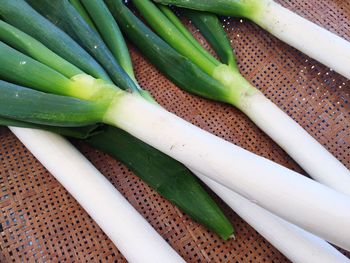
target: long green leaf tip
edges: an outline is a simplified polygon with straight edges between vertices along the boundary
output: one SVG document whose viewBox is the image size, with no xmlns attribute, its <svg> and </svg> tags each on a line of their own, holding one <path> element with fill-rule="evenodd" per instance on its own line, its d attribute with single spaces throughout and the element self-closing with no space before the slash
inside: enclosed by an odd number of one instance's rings
<svg viewBox="0 0 350 263">
<path fill-rule="evenodd" d="M 108 75 L 100 65 L 83 49 L 69 36 L 49 21 L 43 17 L 23 0 L 0 0 L 0 17 L 8 23 L 31 36 L 40 42 L 58 55 L 65 59 L 85 72 L 97 78 L 105 79 L 109 79 Z"/>
<path fill-rule="evenodd" d="M 104 132 L 90 138 L 86 141 L 94 147 L 104 152 L 109 154 L 126 165 L 139 177 L 158 192 L 164 197 L 176 205 L 193 219 L 199 222 L 215 232 L 222 238 L 226 240 L 233 235 L 233 229 L 231 224 L 213 200 L 203 188 L 191 172 L 183 165 L 152 147 L 133 137 L 123 131 L 113 127 L 108 126 Z"/>
<path fill-rule="evenodd" d="M 205 37 L 220 58 L 222 62 L 230 66 L 233 70 L 237 70 L 236 57 L 234 52 L 231 46 L 227 35 L 223 28 L 222 24 L 216 15 L 206 12 L 195 11 L 184 9 L 183 11 L 184 13 L 200 31 L 203 36 Z"/>
<path fill-rule="evenodd" d="M 214 0 L 153 0 L 154 2 L 166 5 L 172 5 L 185 8 L 201 11 L 205 11 L 222 15 L 231 16 L 245 17 L 249 18 L 254 17 L 256 13 L 260 11 L 260 6 L 264 3 L 266 3 L 266 0 L 218 0 L 220 1 Z"/>
<path fill-rule="evenodd" d="M 80 15 L 74 7 L 70 4 L 68 0 L 27 0 L 28 3 L 36 10 L 69 35 L 90 53 L 105 69 L 115 84 L 122 89 L 126 90 L 130 90 L 136 93 L 139 93 L 139 88 L 123 69 L 121 67 L 100 37 L 86 22 Z"/>
<path fill-rule="evenodd" d="M 100 102 L 93 102 L 81 100 L 65 96 L 54 95 L 41 92 L 19 86 L 0 80 L 0 116 L 7 118 L 40 124 L 53 126 L 72 127 L 84 126 L 97 123 L 102 119 L 108 105 Z"/>
<path fill-rule="evenodd" d="M 138 49 L 142 51 L 153 64 L 171 80 L 180 87 L 188 91 L 204 97 L 224 102 L 227 100 L 227 89 L 199 68 L 187 58 L 180 54 L 159 37 L 151 30 L 125 6 L 122 0 L 105 0 L 105 1 L 115 19 L 128 38 Z"/>
</svg>

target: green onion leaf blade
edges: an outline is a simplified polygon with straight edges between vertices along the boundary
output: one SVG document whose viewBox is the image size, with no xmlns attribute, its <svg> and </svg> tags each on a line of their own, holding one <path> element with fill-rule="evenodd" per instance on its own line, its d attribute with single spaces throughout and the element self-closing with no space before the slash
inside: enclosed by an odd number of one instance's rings
<svg viewBox="0 0 350 263">
<path fill-rule="evenodd" d="M 211 13 L 196 11 L 189 10 L 183 9 L 184 13 L 200 31 L 201 33 L 207 40 L 220 58 L 222 62 L 228 65 L 233 69 L 237 70 L 236 57 L 234 52 L 231 46 L 227 35 L 220 21 L 216 15 Z"/>
<path fill-rule="evenodd" d="M 115 84 L 122 89 L 138 92 L 138 87 L 125 71 L 123 70 L 96 31 L 93 30 L 80 15 L 74 7 L 70 4 L 68 0 L 27 0 L 35 10 L 36 10 L 69 35 L 91 54 L 105 69 Z"/>
<path fill-rule="evenodd" d="M 100 65 L 81 47 L 68 35 L 37 12 L 27 3 L 23 0 L 0 0 L 1 7 L 0 10 L 0 17 L 8 23 L 31 36 L 39 41 L 48 48 L 57 54 L 82 70 L 86 73 L 98 78 L 105 79 L 109 79 L 108 75 Z"/>
<path fill-rule="evenodd" d="M 227 100 L 227 89 L 217 81 L 204 72 L 188 59 L 180 54 L 154 33 L 124 5 L 123 1 L 119 0 L 105 0 L 105 2 L 109 8 L 115 19 L 128 38 L 150 61 L 154 65 L 172 81 L 177 85 L 185 90 L 210 99 L 226 102 Z"/>
<path fill-rule="evenodd" d="M 172 202 L 192 218 L 217 233 L 222 238 L 226 240 L 233 234 L 233 229 L 231 224 L 214 201 L 199 183 L 192 173 L 183 165 L 152 147 L 133 137 L 127 133 L 114 127 L 108 126 L 104 132 L 88 138 L 87 142 L 95 148 L 109 154 L 126 165 L 139 177 L 164 197 Z"/>
<path fill-rule="evenodd" d="M 82 0 L 82 3 L 92 18 L 96 25 L 100 34 L 108 47 L 121 66 L 128 75 L 135 81 L 136 80 L 130 55 L 127 45 L 117 23 L 115 21 L 112 15 L 103 1 L 98 1 Z"/>
<path fill-rule="evenodd" d="M 45 93 L 20 86 L 0 80 L 0 90 L 1 94 L 0 99 L 0 116 L 11 119 L 45 125 L 65 127 L 79 127 L 98 123 L 102 120 L 108 106 L 102 102 L 93 102 L 81 100 L 69 97 Z"/>
<path fill-rule="evenodd" d="M 3 117 L 0 116 L 0 126 L 9 126 L 25 128 L 37 129 L 49 131 L 63 136 L 70 137 L 78 139 L 85 139 L 103 132 L 103 128 L 104 127 L 99 124 L 94 124 L 86 126 L 80 127 L 76 127 L 72 128 L 68 127 L 62 127 L 43 125 L 33 123 L 29 122 L 16 120 Z"/>
</svg>

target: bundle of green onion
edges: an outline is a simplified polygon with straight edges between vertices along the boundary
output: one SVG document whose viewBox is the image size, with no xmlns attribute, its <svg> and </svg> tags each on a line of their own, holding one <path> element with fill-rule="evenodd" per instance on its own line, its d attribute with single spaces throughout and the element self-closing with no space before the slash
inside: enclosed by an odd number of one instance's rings
<svg viewBox="0 0 350 263">
<path fill-rule="evenodd" d="M 200 174 L 215 180 L 283 218 L 300 226 L 346 249 L 350 249 L 350 197 L 322 185 L 261 157 L 255 155 L 197 128 L 163 109 L 137 84 L 126 48 L 117 26 L 102 1 L 82 1 L 84 7 L 77 1 L 72 1 L 73 5 L 67 0 L 28 0 L 31 6 L 22 0 L 1 0 L 0 16 L 3 20 L 0 25 L 0 92 L 0 120 L 7 125 L 30 126 L 56 130 L 64 134 L 85 137 L 97 132 L 89 141 L 98 148 L 105 150 L 129 165 L 141 177 L 162 194 L 177 204 L 194 218 L 214 230 L 223 238 L 228 238 L 232 233 L 232 227 L 214 203 L 193 178 L 187 168 L 169 157 L 176 159 Z M 190 37 L 167 8 L 163 11 L 183 33 L 182 40 L 190 39 L 190 46 L 183 42 L 188 50 L 193 51 L 192 44 L 202 54 L 193 60 L 180 54 L 142 24 L 121 1 L 106 0 L 107 4 L 130 38 L 142 42 L 145 54 L 158 65 L 163 65 L 166 72 L 179 85 L 191 90 L 193 82 L 199 85 L 195 93 L 222 101 L 227 101 L 227 88 L 236 80 L 242 85 L 241 89 L 230 90 L 230 99 L 239 104 L 242 95 L 253 96 L 259 93 L 235 71 L 234 63 L 229 66 L 221 65 L 209 56 Z M 94 129 L 101 123 L 109 125 L 105 132 Z M 78 130 L 71 131 L 71 127 L 84 127 Z M 228 62 L 234 60 L 228 55 Z M 174 64 L 169 65 L 169 57 Z M 90 14 L 85 13 L 85 7 Z M 32 7 L 42 14 L 37 13 Z"/>
<path fill-rule="evenodd" d="M 12 111 L 12 119 L 1 118 L 0 123 L 5 125 L 46 129 L 67 136 L 85 139 L 93 146 L 110 154 L 128 166 L 132 171 L 163 196 L 175 204 L 195 220 L 203 224 L 214 231 L 223 239 L 228 239 L 233 233 L 233 229 L 229 221 L 188 169 L 178 162 L 123 131 L 114 127 L 97 125 L 92 123 L 100 122 L 102 112 L 112 98 L 108 98 L 106 102 L 84 101 L 35 92 L 1 81 L 2 92 L 1 99 L 1 109 L 10 112 L 18 106 L 23 105 L 23 117 Z M 88 89 L 94 86 L 93 82 L 113 88 L 107 88 L 107 98 L 117 88 L 110 85 L 111 81 L 104 69 L 83 49 L 70 37 L 32 9 L 25 1 L 2 1 L 2 16 L 10 18 L 14 25 L 26 31 L 25 33 L 5 22 L 0 20 L 0 36 L 2 49 L 1 62 L 3 72 L 2 79 L 30 87 L 45 89 L 55 88 L 54 93 L 69 95 L 76 90 L 75 85 L 81 85 L 80 97 L 87 98 Z M 150 96 L 139 88 L 134 78 L 130 79 L 126 73 L 133 74 L 132 66 L 128 51 L 116 23 L 112 34 L 118 42 L 113 44 L 115 52 L 120 54 L 114 60 L 116 66 L 118 61 L 126 70 L 118 69 L 122 74 L 123 83 L 131 83 L 129 90 L 133 90 L 136 96 L 140 93 L 150 100 Z M 80 21 L 83 28 L 79 30 L 86 39 L 81 40 L 86 42 L 90 41 L 92 47 L 97 46 L 108 54 L 109 50 L 95 32 L 90 32 L 90 28 L 86 27 L 84 20 L 74 20 L 75 24 Z M 37 114 L 44 116 L 46 111 L 51 112 L 47 117 L 51 125 L 78 126 L 83 125 L 86 127 L 78 128 L 55 127 L 37 124 L 47 124 L 47 121 L 38 121 Z M 13 105 L 8 105 L 6 88 L 13 95 L 18 96 Z M 77 65 L 85 65 L 84 69 L 92 75 L 104 80 L 96 81 L 79 69 Z M 64 4 L 73 15 L 78 15 L 68 2 L 55 2 Z M 5 75 L 5 71 L 10 69 L 11 64 L 14 74 Z M 32 79 L 24 84 L 26 74 Z M 42 43 L 28 34 L 35 34 L 36 39 L 40 39 Z M 74 65 L 59 56 L 69 59 Z M 55 123 L 54 115 L 60 120 Z M 24 109 L 34 109 L 37 106 L 37 110 L 32 111 Z M 7 45 L 23 52 L 22 54 Z M 42 44 L 51 46 L 51 50 Z M 30 27 L 26 21 L 31 21 Z M 103 2 L 99 2 L 103 9 Z M 26 73 L 21 72 L 22 67 Z M 3 117 L 5 112 L 1 111 Z M 34 120 L 35 124 L 29 122 Z M 84 32 L 84 25 L 87 32 Z"/>
<path fill-rule="evenodd" d="M 133 0 L 133 2 L 148 23 L 159 36 L 178 52 L 169 53 L 169 49 L 161 43 L 159 37 L 145 27 L 131 20 L 127 13 L 119 13 L 115 16 L 131 40 L 160 70 L 173 79 L 178 86 L 192 93 L 212 99 L 225 102 L 237 107 L 243 112 L 290 155 L 310 176 L 320 182 L 346 194 L 350 195 L 350 171 L 333 156 L 298 124 L 269 100 L 246 80 L 240 73 L 236 63 L 236 59 L 226 35 L 217 17 L 212 14 L 184 10 L 195 26 L 199 28 L 218 54 L 223 62 L 218 61 L 205 50 L 188 31 L 170 9 L 164 6 L 158 7 L 149 0 Z M 193 76 L 193 81 L 183 81 L 187 76 L 180 77 L 178 73 L 172 66 L 165 66 L 173 61 L 175 56 L 180 60 L 184 56 L 202 71 Z M 116 6 L 115 1 L 106 1 L 112 3 Z"/>
</svg>

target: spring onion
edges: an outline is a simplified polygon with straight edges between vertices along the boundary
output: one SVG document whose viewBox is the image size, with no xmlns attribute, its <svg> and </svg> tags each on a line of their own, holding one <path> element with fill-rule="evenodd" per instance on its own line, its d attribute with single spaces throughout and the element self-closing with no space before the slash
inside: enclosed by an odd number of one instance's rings
<svg viewBox="0 0 350 263">
<path fill-rule="evenodd" d="M 223 0 L 219 1 L 211 0 L 153 0 L 158 3 L 175 5 L 181 7 L 211 12 L 222 15 L 248 18 L 278 38 L 337 72 L 350 79 L 350 43 L 344 39 L 334 34 L 298 15 L 283 7 L 272 0 Z"/>
<path fill-rule="evenodd" d="M 255 228 L 258 232 L 277 248 L 288 258 L 294 262 L 350 262 L 346 257 L 323 240 L 291 224 L 263 209 L 237 194 L 206 177 L 198 173 L 193 172 L 200 178 L 238 214 L 249 224 Z M 12 125 L 18 127 L 28 127 L 53 131 L 57 133 L 76 138 L 89 139 L 85 140 L 92 146 L 109 154 L 125 163 L 132 161 L 133 165 L 129 165 L 134 172 L 139 173 L 145 170 L 147 166 L 142 166 L 143 162 L 148 164 L 153 162 L 145 162 L 145 159 L 152 159 L 154 155 L 137 154 L 144 151 L 145 144 L 139 143 L 138 148 L 131 150 L 123 137 L 115 137 L 114 128 L 109 126 L 105 131 L 93 130 L 97 127 L 87 127 L 80 130 L 68 128 L 63 128 L 38 125 L 30 123 L 25 123 L 14 120 L 0 118 L 0 125 Z M 187 184 L 184 178 L 176 181 L 176 176 L 172 176 L 174 179 L 172 187 L 179 183 L 185 188 Z M 147 169 L 152 169 L 153 174 L 157 174 L 156 166 L 153 165 Z M 170 164 L 162 163 L 162 167 L 167 168 Z M 159 156 L 154 156 L 159 163 Z M 147 182 L 147 179 L 142 178 Z"/>
<path fill-rule="evenodd" d="M 138 95 L 125 92 L 112 85 L 85 75 L 81 77 L 82 85 L 75 84 L 71 90 L 69 96 L 60 96 L 61 103 L 72 98 L 96 103 L 97 113 L 92 116 L 100 119 L 96 122 L 102 122 L 124 130 L 137 138 L 190 167 L 235 191 L 251 200 L 255 200 L 261 206 L 319 236 L 346 249 L 350 249 L 350 221 L 350 197 L 340 193 L 302 176 L 297 173 L 266 159 L 256 155 L 200 129 L 163 109 L 159 106 L 147 101 Z M 65 85 L 59 90 L 46 87 L 56 86 L 55 78 L 42 80 L 36 76 L 32 77 L 26 73 L 38 70 L 43 76 L 54 70 L 44 65 L 37 67 L 38 62 L 17 51 L 6 45 L 1 48 L 1 60 L 9 54 L 16 61 L 26 61 L 25 66 L 20 63 L 9 63 L 6 69 L 0 67 L 0 78 L 5 79 L 15 79 L 18 84 L 49 92 L 60 92 L 66 89 Z M 21 103 L 22 92 L 27 94 L 31 91 L 36 94 L 40 93 L 43 102 L 47 93 L 24 88 L 12 91 L 5 86 L 0 88 L 10 94 L 5 101 L 1 99 L 0 104 L 11 105 L 15 103 L 21 104 L 15 110 L 9 111 L 5 109 L 0 110 L 0 116 L 25 120 L 27 116 L 25 102 Z M 57 115 L 53 114 L 50 121 L 50 111 L 56 111 L 61 108 L 45 108 L 36 100 L 37 104 L 31 102 L 32 111 L 46 112 L 42 115 L 38 114 L 31 116 L 31 122 L 60 126 L 71 126 L 72 122 L 68 114 Z M 67 83 L 73 85 L 74 81 L 67 78 Z M 21 68 L 17 73 L 16 68 Z"/>
<path fill-rule="evenodd" d="M 330 253 L 334 253 L 335 252 L 331 250 L 327 250 L 329 248 L 325 247 L 326 250 L 330 252 Z M 324 258 L 327 258 L 327 255 L 324 255 Z M 336 259 L 334 258 L 333 258 L 334 260 Z"/>
<path fill-rule="evenodd" d="M 192 218 L 217 233 L 221 238 L 226 239 L 230 238 L 233 234 L 233 229 L 231 224 L 213 200 L 199 183 L 191 172 L 181 164 L 156 150 L 150 147 L 119 129 L 106 128 L 106 133 L 100 135 L 102 138 L 113 137 L 114 144 L 117 148 L 113 153 L 137 175 L 163 196 L 178 206 L 181 210 L 186 212 Z M 76 68 L 62 58 L 60 61 L 58 56 L 39 42 L 23 32 L 3 22 L 0 26 L 4 28 L 0 33 L 0 40 L 6 40 L 8 45 L 15 43 L 16 50 L 20 45 L 20 50 L 27 55 L 58 71 L 70 79 L 72 86 L 77 85 L 86 86 L 84 91 L 87 95 L 91 83 L 87 80 L 91 78 L 85 75 L 83 71 L 76 72 Z M 57 78 L 57 85 L 61 80 L 62 86 L 69 85 L 63 77 L 57 73 L 46 77 Z M 119 53 L 129 53 L 125 45 L 118 45 L 124 39 L 120 38 L 114 49 L 122 49 Z M 54 109 L 63 107 L 48 98 L 47 103 L 52 106 L 52 113 L 55 113 Z M 149 96 L 147 92 L 140 89 L 136 82 L 137 88 L 136 94 L 140 93 L 149 100 L 153 101 Z M 40 34 L 40 39 L 45 39 L 50 36 L 50 29 L 47 33 L 43 28 Z M 17 71 L 6 80 L 16 83 L 16 77 Z M 29 110 L 26 117 L 22 117 L 22 120 L 31 121 L 32 114 Z M 50 40 L 52 46 L 60 45 L 60 42 L 54 38 Z M 83 125 L 90 124 L 93 120 L 89 119 L 79 124 Z M 99 112 L 91 105 L 89 111 Z M 34 94 L 43 100 L 41 92 Z M 78 114 L 70 107 L 67 111 L 68 113 L 72 112 Z M 59 56 L 68 52 L 62 52 L 57 48 Z M 124 63 L 119 63 L 122 65 L 131 65 L 131 61 Z M 24 58 L 21 61 L 25 67 L 27 62 Z M 88 104 L 88 105 L 95 103 L 85 101 L 82 105 Z M 57 132 L 68 131 L 61 127 Z M 73 61 L 80 59 L 75 57 L 72 53 Z M 121 58 L 128 59 L 128 54 L 126 54 Z M 103 85 L 103 81 L 99 80 L 99 84 Z M 95 137 L 94 140 L 99 140 L 99 137 Z M 130 78 L 127 82 L 133 81 Z M 80 34 L 81 37 L 87 35 Z M 91 39 L 96 38 L 96 34 Z M 85 113 L 89 109 L 84 109 Z M 70 125 L 76 125 L 75 122 Z M 31 62 L 36 63 L 32 59 Z M 2 106 L 6 106 L 5 102 Z M 66 105 L 61 109 L 65 109 Z M 124 72 L 124 77 L 127 76 Z M 66 104 L 71 103 L 67 101 Z"/>
<path fill-rule="evenodd" d="M 49 132 L 32 129 L 11 127 L 10 129 L 33 154 L 48 170 L 68 191 L 80 204 L 108 236 L 123 254 L 129 262 L 185 262 L 151 226 L 127 201 L 103 175 L 79 152 L 67 141 L 58 135 Z"/>
<path fill-rule="evenodd" d="M 318 181 L 350 196 L 350 171 L 299 125 L 247 81 L 239 72 L 232 49 L 224 31 L 215 15 L 193 12 L 187 12 L 191 19 L 202 31 L 227 64 L 223 64 L 218 61 L 214 62 L 208 58 L 208 52 L 202 48 L 192 44 L 194 40 L 189 40 L 190 36 L 183 33 L 186 29 L 176 17 L 165 6 L 160 10 L 150 0 L 133 0 L 134 4 L 155 32 L 180 53 L 189 59 L 203 71 L 219 82 L 216 90 L 210 89 L 204 91 L 205 87 L 193 87 L 194 83 L 179 82 L 179 86 L 193 93 L 207 97 L 215 100 L 224 101 L 237 107 L 243 112 L 256 124 L 288 153 L 307 173 Z M 169 52 L 165 48 L 151 31 L 137 23 L 127 18 L 115 17 L 123 24 L 129 25 L 123 27 L 133 42 L 152 62 L 169 75 L 173 74 L 174 68 L 163 68 L 159 58 L 167 59 L 169 64 L 173 59 L 174 55 L 166 56 Z M 153 52 L 164 53 L 156 57 L 151 52 L 151 47 Z M 217 100 L 217 95 L 223 92 L 224 96 Z M 145 41 L 139 41 L 141 36 Z M 204 77 L 197 75 L 198 78 Z"/>
<path fill-rule="evenodd" d="M 254 227 L 257 231 L 284 254 L 288 258 L 293 262 L 350 262 L 346 257 L 323 240 L 291 224 L 263 209 L 237 194 L 204 176 L 198 173 L 193 172 L 200 178 L 238 214 L 249 224 Z M 87 142 L 94 147 L 103 151 L 124 162 L 134 162 L 130 167 L 137 173 L 144 170 L 142 163 L 147 163 L 143 159 L 152 158 L 153 154 L 148 156 L 137 154 L 137 152 L 144 152 L 143 148 L 145 144 L 140 143 L 138 148 L 132 151 L 122 138 L 115 137 L 112 127 L 108 127 L 106 131 L 94 131 L 94 127 L 88 127 L 81 130 L 38 125 L 20 122 L 15 120 L 0 118 L 0 125 L 12 125 L 22 127 L 28 127 L 53 131 L 57 133 L 72 137 L 85 139 L 88 137 Z M 182 182 L 178 181 L 174 181 L 175 185 Z M 186 183 L 181 186 L 187 187 Z M 154 169 L 154 165 L 149 169 Z M 163 165 L 165 168 L 169 166 Z M 156 156 L 158 162 L 158 156 Z"/>
</svg>

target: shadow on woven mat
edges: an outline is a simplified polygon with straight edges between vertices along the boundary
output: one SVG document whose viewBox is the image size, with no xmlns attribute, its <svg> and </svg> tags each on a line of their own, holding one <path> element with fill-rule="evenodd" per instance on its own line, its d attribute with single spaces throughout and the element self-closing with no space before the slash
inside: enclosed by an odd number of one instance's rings
<svg viewBox="0 0 350 263">
<path fill-rule="evenodd" d="M 124 262 L 125 260 L 118 250 L 77 203 L 6 128 L 0 128 L 0 210 L 0 262 Z M 246 20 L 234 19 L 224 19 L 225 24 L 237 54 L 240 68 L 243 75 L 322 143 L 350 169 L 350 137 L 349 133 L 350 121 L 350 81 L 333 72 L 271 36 Z M 237 240 L 225 242 L 193 221 L 143 183 L 121 164 L 105 155 L 79 143 L 79 147 L 85 154 L 172 246 L 189 262 L 289 262 L 280 253 L 234 213 L 221 203 L 224 210 L 237 229 Z M 231 107 L 223 104 L 211 102 L 182 92 L 162 76 L 132 48 L 132 55 L 140 82 L 164 107 L 200 127 L 258 154 L 298 171 L 303 172 L 289 157 L 242 114 Z M 336 0 L 309 1 L 305 0 L 279 0 L 281 4 L 305 17 L 350 40 L 350 1 Z M 200 35 L 196 33 L 201 42 L 207 46 Z"/>
</svg>

